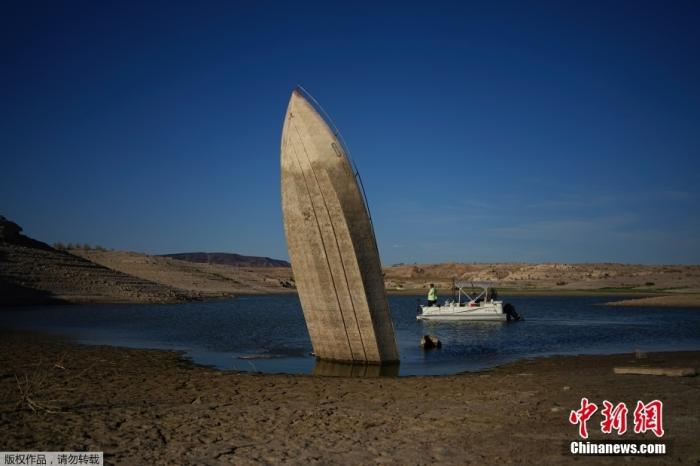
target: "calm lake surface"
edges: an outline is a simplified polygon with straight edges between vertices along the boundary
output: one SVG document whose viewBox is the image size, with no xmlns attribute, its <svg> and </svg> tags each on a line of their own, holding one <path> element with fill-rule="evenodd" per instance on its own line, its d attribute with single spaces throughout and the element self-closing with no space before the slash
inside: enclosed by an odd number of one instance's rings
<svg viewBox="0 0 700 466">
<path fill-rule="evenodd" d="M 526 320 L 514 323 L 476 322 L 424 322 L 416 320 L 417 296 L 389 296 L 402 364 L 391 373 L 403 375 L 437 375 L 480 370 L 520 359 L 552 355 L 597 354 L 632 352 L 638 349 L 647 351 L 700 350 L 700 313 L 696 309 L 630 308 L 596 306 L 612 297 L 505 297 L 504 301 L 513 303 Z M 131 347 L 181 350 L 197 364 L 210 365 L 223 369 L 283 373 L 323 373 L 316 364 L 297 295 L 253 296 L 221 301 L 197 302 L 174 305 L 132 305 L 56 306 L 0 311 L 0 327 L 42 331 L 63 335 L 81 343 Z M 425 352 L 417 345 L 423 334 L 437 335 L 443 343 L 442 349 Z"/>
</svg>

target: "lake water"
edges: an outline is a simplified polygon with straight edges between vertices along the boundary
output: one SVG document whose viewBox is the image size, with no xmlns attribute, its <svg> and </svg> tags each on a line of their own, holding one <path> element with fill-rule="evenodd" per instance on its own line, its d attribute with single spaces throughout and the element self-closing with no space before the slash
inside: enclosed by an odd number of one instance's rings
<svg viewBox="0 0 700 466">
<path fill-rule="evenodd" d="M 479 322 L 425 322 L 416 320 L 417 296 L 389 296 L 401 359 L 399 367 L 384 370 L 382 374 L 419 375 L 436 375 L 478 370 L 525 358 L 554 355 L 623 353 L 636 351 L 700 350 L 700 312 L 695 309 L 667 308 L 630 308 L 597 306 L 611 297 L 514 297 L 505 301 L 513 303 L 526 320 L 513 323 Z M 343 374 L 344 370 L 316 363 L 297 296 L 292 295 L 242 297 L 229 300 L 167 305 L 126 305 L 56 306 L 0 311 L 0 327 L 48 332 L 63 335 L 85 344 L 181 350 L 197 364 L 210 365 L 223 369 L 283 373 Z M 417 345 L 423 334 L 437 335 L 443 343 L 442 348 L 425 352 Z M 353 368 L 353 374 L 364 374 L 363 369 Z"/>
</svg>

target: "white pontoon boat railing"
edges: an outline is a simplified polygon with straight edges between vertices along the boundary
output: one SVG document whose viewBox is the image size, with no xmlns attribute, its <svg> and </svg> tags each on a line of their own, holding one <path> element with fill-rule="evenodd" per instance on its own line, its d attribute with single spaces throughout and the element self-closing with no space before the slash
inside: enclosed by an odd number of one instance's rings
<svg viewBox="0 0 700 466">
<path fill-rule="evenodd" d="M 476 301 L 483 297 L 485 299 L 488 293 L 488 289 L 492 287 L 492 282 L 465 282 L 455 282 L 454 287 L 458 289 L 458 303 L 461 303 L 461 296 L 463 295 L 471 301 Z M 483 290 L 481 292 L 473 297 L 468 293 L 463 288 L 480 288 Z"/>
<path fill-rule="evenodd" d="M 485 281 L 461 281 L 455 283 L 455 286 L 461 288 L 471 287 L 474 288 L 490 288 L 493 286 L 493 282 Z"/>
</svg>

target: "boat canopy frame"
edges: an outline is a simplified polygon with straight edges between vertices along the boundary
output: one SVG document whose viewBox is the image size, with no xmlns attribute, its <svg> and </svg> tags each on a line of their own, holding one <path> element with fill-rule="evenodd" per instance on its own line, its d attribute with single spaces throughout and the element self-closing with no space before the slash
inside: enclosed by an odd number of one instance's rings
<svg viewBox="0 0 700 466">
<path fill-rule="evenodd" d="M 493 288 L 493 282 L 470 282 L 463 281 L 459 282 L 455 282 L 453 286 L 458 290 L 457 299 L 457 304 L 461 306 L 461 298 L 463 294 L 468 300 L 467 302 L 477 302 L 480 300 L 484 300 L 488 295 L 488 291 Z M 481 288 L 481 292 L 473 296 L 469 293 L 464 290 L 468 287 L 472 289 Z"/>
</svg>

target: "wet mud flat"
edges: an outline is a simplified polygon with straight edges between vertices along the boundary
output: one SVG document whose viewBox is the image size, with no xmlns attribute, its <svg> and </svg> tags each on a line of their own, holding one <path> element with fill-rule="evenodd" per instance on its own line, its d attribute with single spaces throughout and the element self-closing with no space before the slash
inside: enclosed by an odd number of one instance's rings
<svg viewBox="0 0 700 466">
<path fill-rule="evenodd" d="M 579 408 L 583 396 L 602 407 L 602 401 L 625 402 L 630 409 L 628 432 L 620 438 L 631 441 L 666 442 L 669 453 L 662 457 L 640 457 L 634 461 L 693 464 L 700 461 L 700 378 L 633 375 L 615 375 L 615 366 L 700 367 L 700 352 L 650 353 L 640 360 L 633 355 L 554 357 L 518 362 L 483 372 L 452 376 L 355 378 L 233 373 L 193 365 L 176 352 L 76 345 L 60 338 L 25 332 L 0 332 L 0 450 L 54 450 L 104 451 L 106 464 L 253 464 L 286 463 L 343 464 L 351 463 L 430 464 L 570 463 L 577 460 L 566 452 L 570 442 L 577 439 L 577 427 L 568 423 L 569 411 Z M 632 432 L 632 411 L 637 400 L 650 401 L 656 399 L 664 401 L 664 438 Z M 618 436 L 600 433 L 600 417 L 597 412 L 588 423 L 591 440 L 614 440 Z M 577 458 L 593 464 L 618 464 L 621 457 Z"/>
</svg>

